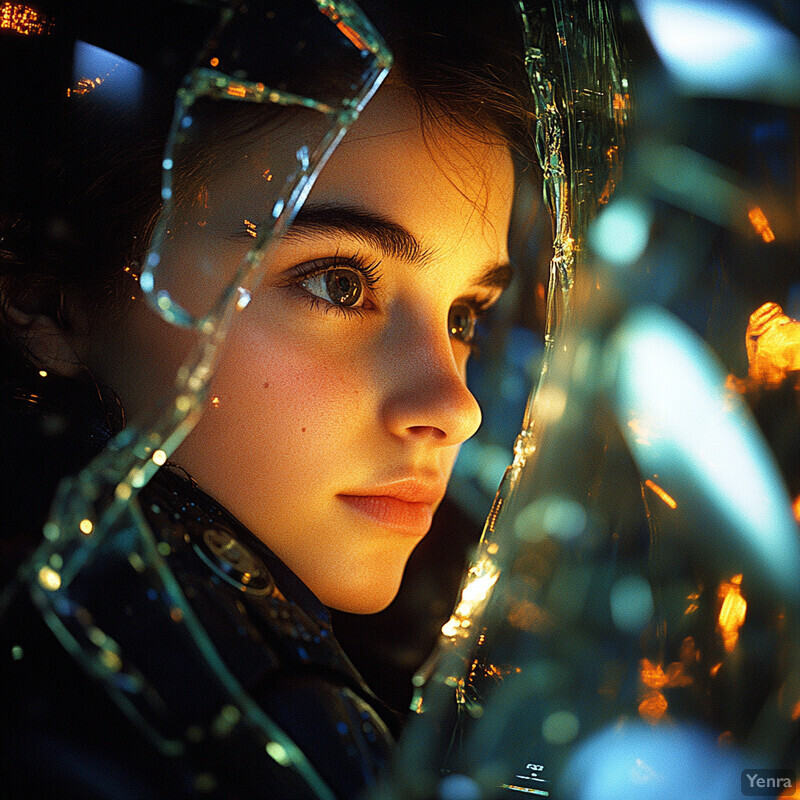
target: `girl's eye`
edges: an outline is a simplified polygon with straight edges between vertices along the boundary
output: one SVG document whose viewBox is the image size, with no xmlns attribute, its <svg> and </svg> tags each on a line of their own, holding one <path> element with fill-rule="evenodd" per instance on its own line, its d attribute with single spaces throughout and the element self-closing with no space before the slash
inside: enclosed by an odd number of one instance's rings
<svg viewBox="0 0 800 800">
<path fill-rule="evenodd" d="M 352 269 L 344 268 L 334 268 L 305 278 L 300 285 L 312 295 L 328 302 L 335 306 L 350 308 L 360 307 L 364 301 L 364 280 L 358 272 Z"/>
<path fill-rule="evenodd" d="M 448 320 L 448 327 L 450 335 L 453 338 L 469 344 L 473 341 L 475 335 L 476 315 L 474 311 L 469 305 L 459 304 L 451 307 L 449 311 Z"/>
</svg>

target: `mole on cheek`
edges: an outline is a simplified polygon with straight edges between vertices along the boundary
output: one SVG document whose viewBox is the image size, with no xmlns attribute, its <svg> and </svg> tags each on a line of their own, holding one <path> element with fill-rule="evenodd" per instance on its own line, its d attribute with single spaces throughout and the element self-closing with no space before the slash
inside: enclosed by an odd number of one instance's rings
<svg viewBox="0 0 800 800">
<path fill-rule="evenodd" d="M 301 430 L 302 432 L 306 432 L 306 427 L 302 427 Z"/>
<path fill-rule="evenodd" d="M 266 380 L 263 384 L 263 388 L 265 388 L 265 389 L 269 388 L 269 382 L 267 381 Z"/>
</svg>

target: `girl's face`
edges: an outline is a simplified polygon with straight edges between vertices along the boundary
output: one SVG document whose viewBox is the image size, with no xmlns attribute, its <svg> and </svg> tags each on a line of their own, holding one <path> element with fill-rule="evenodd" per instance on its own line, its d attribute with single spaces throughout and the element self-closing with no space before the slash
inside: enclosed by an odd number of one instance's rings
<svg viewBox="0 0 800 800">
<path fill-rule="evenodd" d="M 512 162 L 506 146 L 479 142 L 449 123 L 423 134 L 415 101 L 403 87 L 383 87 L 331 157 L 289 233 L 269 252 L 266 274 L 246 311 L 235 322 L 210 391 L 215 399 L 172 459 L 261 539 L 330 607 L 365 613 L 380 611 L 395 597 L 407 558 L 427 531 L 445 489 L 459 445 L 477 430 L 482 415 L 465 382 L 475 318 L 498 298 L 509 277 L 506 243 L 514 186 Z M 119 392 L 131 418 L 143 401 L 136 365 L 169 359 L 150 312 L 140 302 L 108 346 L 101 377 Z"/>
</svg>

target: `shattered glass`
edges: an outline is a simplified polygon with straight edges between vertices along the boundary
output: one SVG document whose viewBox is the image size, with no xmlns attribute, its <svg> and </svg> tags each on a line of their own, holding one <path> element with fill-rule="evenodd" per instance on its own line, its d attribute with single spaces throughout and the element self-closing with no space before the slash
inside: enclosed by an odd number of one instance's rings
<svg viewBox="0 0 800 800">
<path fill-rule="evenodd" d="M 25 569 L 32 597 L 54 634 L 89 674 L 103 683 L 114 700 L 165 755 L 183 755 L 212 734 L 234 763 L 245 750 L 294 771 L 307 796 L 333 797 L 306 757 L 243 690 L 197 618 L 170 566 L 170 545 L 149 526 L 136 495 L 190 431 L 209 399 L 208 388 L 222 343 L 236 315 L 243 312 L 259 282 L 264 253 L 291 222 L 326 161 L 390 69 L 391 54 L 361 10 L 347 0 L 295 0 L 291 2 L 238 4 L 221 11 L 220 21 L 178 93 L 172 127 L 163 160 L 162 206 L 138 280 L 152 309 L 151 336 L 169 342 L 172 362 L 152 363 L 152 385 L 148 404 L 79 475 L 60 484 L 42 545 Z M 173 689 L 182 672 L 154 662 L 146 644 L 151 634 L 172 642 L 179 656 L 210 689 L 202 701 Z M 129 622 L 131 610 L 147 607 L 162 629 L 142 637 Z M 97 587 L 112 579 L 119 613 L 109 612 L 110 598 L 98 596 Z M 258 574 L 244 573 L 240 590 L 259 593 Z M 211 539 L 204 544 L 210 553 L 223 545 Z"/>
<path fill-rule="evenodd" d="M 513 797 L 524 795 L 589 800 L 738 796 L 746 767 L 796 768 L 800 710 L 800 546 L 797 535 L 798 497 L 797 274 L 800 221 L 797 216 L 797 94 L 793 77 L 777 71 L 772 88 L 730 75 L 726 92 L 718 93 L 712 30 L 703 27 L 707 10 L 734 18 L 742 9 L 698 2 L 641 2 L 641 7 L 670 6 L 694 22 L 673 41 L 699 43 L 693 79 L 665 75 L 644 46 L 642 20 L 624 6 L 625 38 L 611 3 L 556 0 L 525 7 L 527 62 L 539 114 L 537 144 L 554 235 L 543 366 L 478 549 L 435 653 L 417 675 L 413 711 L 391 777 L 376 798 Z M 792 62 L 797 38 L 784 28 L 774 66 Z M 638 49 L 637 73 L 632 76 L 617 41 Z M 770 109 L 758 104 L 776 99 L 784 108 Z M 767 423 L 767 409 L 781 412 Z"/>
</svg>

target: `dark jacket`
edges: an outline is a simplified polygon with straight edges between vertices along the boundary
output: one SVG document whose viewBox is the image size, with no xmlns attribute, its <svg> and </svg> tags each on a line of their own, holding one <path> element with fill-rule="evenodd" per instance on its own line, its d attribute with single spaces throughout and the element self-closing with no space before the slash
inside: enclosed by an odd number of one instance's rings
<svg viewBox="0 0 800 800">
<path fill-rule="evenodd" d="M 32 572 L 8 581 L 2 612 L 2 797 L 173 797 L 177 796 L 295 798 L 316 797 L 322 781 L 336 797 L 351 798 L 373 782 L 392 746 L 392 713 L 371 693 L 333 636 L 329 613 L 311 591 L 258 539 L 184 475 L 165 466 L 137 497 L 146 534 L 119 526 L 63 597 L 52 603 Z M 6 516 L 4 540 L 22 548 Z"/>
</svg>

